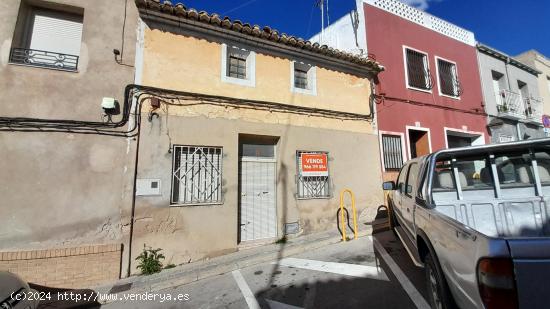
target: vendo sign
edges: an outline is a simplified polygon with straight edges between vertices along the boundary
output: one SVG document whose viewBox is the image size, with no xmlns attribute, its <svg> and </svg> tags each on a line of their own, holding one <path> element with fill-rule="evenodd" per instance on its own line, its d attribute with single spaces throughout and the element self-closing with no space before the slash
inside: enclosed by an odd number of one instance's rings
<svg viewBox="0 0 550 309">
<path fill-rule="evenodd" d="M 317 176 L 328 176 L 328 159 L 327 154 L 321 153 L 301 153 L 300 165 L 301 175 L 306 177 Z"/>
</svg>

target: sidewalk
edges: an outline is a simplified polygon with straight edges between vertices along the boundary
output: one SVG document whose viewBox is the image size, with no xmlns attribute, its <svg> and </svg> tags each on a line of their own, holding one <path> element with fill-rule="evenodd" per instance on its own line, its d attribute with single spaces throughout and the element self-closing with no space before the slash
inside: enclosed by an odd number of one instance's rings
<svg viewBox="0 0 550 309">
<path fill-rule="evenodd" d="M 336 229 L 329 231 L 306 235 L 287 240 L 285 244 L 272 244 L 246 249 L 225 255 L 205 260 L 177 266 L 175 268 L 164 270 L 159 273 L 147 276 L 134 276 L 120 280 L 115 283 L 95 288 L 95 292 L 112 294 L 119 293 L 135 293 L 154 292 L 169 288 L 183 285 L 213 276 L 222 274 L 247 267 L 276 260 L 285 257 L 298 254 L 323 247 L 332 244 L 337 243 L 341 241 L 341 236 Z M 372 234 L 372 225 L 377 225 L 377 221 L 370 223 L 360 223 L 358 235 L 360 237 Z M 353 238 L 353 234 L 348 236 Z"/>
</svg>

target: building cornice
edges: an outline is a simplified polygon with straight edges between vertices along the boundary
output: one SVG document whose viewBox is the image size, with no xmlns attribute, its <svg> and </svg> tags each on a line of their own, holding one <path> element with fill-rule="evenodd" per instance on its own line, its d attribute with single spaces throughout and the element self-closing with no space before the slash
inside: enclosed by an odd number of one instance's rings
<svg viewBox="0 0 550 309">
<path fill-rule="evenodd" d="M 514 58 L 506 54 L 484 44 L 478 43 L 476 48 L 481 52 L 485 54 L 504 61 L 512 65 L 530 73 L 536 75 L 543 73 L 533 68 Z"/>
<path fill-rule="evenodd" d="M 156 0 L 134 0 L 143 21 L 150 21 L 173 26 L 191 33 L 216 37 L 224 41 L 232 41 L 244 43 L 250 46 L 254 46 L 280 54 L 284 54 L 293 58 L 306 59 L 321 65 L 362 76 L 372 77 L 385 69 L 373 59 L 352 54 L 334 49 L 325 45 L 321 45 L 297 37 L 286 35 L 268 27 L 261 28 L 256 25 L 252 26 L 237 20 L 233 21 L 227 17 L 222 19 L 217 13 L 210 14 L 204 11 L 198 12 L 194 9 L 188 9 L 180 3 L 174 6 L 169 1 L 165 1 L 161 4 Z"/>
</svg>

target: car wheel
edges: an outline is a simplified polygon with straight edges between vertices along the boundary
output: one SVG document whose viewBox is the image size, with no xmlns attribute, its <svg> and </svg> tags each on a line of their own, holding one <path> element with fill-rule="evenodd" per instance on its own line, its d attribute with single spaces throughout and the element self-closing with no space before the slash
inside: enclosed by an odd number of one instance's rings
<svg viewBox="0 0 550 309">
<path fill-rule="evenodd" d="M 426 279 L 429 302 L 432 308 L 437 309 L 452 309 L 457 308 L 453 300 L 452 295 L 450 291 L 447 283 L 445 279 L 444 275 L 438 262 L 431 254 L 427 254 L 425 258 L 425 267 Z"/>
</svg>

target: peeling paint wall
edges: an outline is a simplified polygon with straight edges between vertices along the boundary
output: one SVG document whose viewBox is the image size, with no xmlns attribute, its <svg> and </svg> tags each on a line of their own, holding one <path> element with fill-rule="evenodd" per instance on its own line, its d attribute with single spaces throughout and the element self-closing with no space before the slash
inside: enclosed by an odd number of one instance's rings
<svg viewBox="0 0 550 309">
<path fill-rule="evenodd" d="M 89 244 L 124 243 L 128 230 L 127 226 L 132 196 L 132 173 L 133 141 L 129 147 L 126 138 L 62 133 L 0 132 L 0 251 L 45 248 L 56 248 Z M 103 97 L 112 97 L 123 103 L 124 86 L 132 83 L 134 78 L 134 58 L 136 42 L 137 10 L 131 1 L 98 1 L 56 0 L 57 5 L 68 5 L 84 8 L 84 17 L 81 49 L 78 72 L 67 72 L 10 64 L 9 59 L 10 48 L 16 47 L 12 44 L 21 1 L 7 0 L 0 3 L 0 88 L 2 109 L 0 115 L 4 117 L 29 117 L 45 119 L 64 119 L 88 121 L 100 121 L 102 116 L 101 101 Z M 113 49 L 124 50 L 124 66 L 115 63 Z M 122 32 L 126 2 L 128 6 L 124 36 L 124 46 L 122 46 Z M 30 4 L 45 4 L 40 1 L 26 1 Z"/>
<path fill-rule="evenodd" d="M 336 228 L 336 212 L 338 208 L 340 191 L 346 187 L 355 191 L 358 213 L 372 219 L 382 199 L 378 142 L 374 123 L 367 121 L 345 121 L 316 116 L 299 115 L 282 112 L 227 108 L 204 104 L 195 104 L 191 106 L 161 108 L 151 122 L 143 120 L 140 141 L 138 179 L 161 179 L 161 196 L 137 196 L 136 201 L 136 219 L 134 229 L 133 256 L 138 255 L 144 245 L 163 248 L 167 263 L 186 263 L 238 250 L 239 182 L 239 158 L 238 147 L 240 134 L 278 137 L 276 171 L 277 193 L 276 197 L 278 237 L 282 237 L 284 223 L 299 222 L 301 234 Z M 221 45 L 218 41 L 192 37 L 168 28 L 161 30 L 157 28 L 145 30 L 143 84 L 168 89 L 265 101 L 365 114 L 369 114 L 370 83 L 368 79 L 322 67 L 317 68 L 317 97 L 290 92 L 290 59 L 279 55 L 275 56 L 256 48 L 256 87 L 247 87 L 221 82 Z M 216 205 L 170 206 L 173 158 L 169 150 L 173 144 L 183 145 L 223 146 L 223 204 Z M 302 200 L 296 199 L 296 150 L 328 151 L 332 198 L 326 199 Z"/>
</svg>

